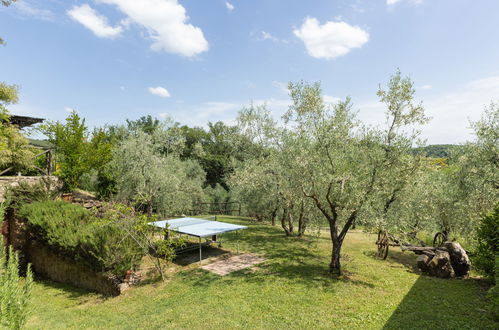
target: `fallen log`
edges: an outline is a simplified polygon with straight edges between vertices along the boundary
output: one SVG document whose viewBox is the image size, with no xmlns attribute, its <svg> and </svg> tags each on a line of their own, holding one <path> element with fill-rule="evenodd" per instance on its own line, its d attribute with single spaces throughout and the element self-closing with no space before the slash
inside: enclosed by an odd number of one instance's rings
<svg viewBox="0 0 499 330">
<path fill-rule="evenodd" d="M 408 246 L 401 246 L 402 251 L 411 251 L 422 256 L 417 257 L 417 265 L 420 270 L 433 276 L 444 278 L 450 278 L 453 274 L 458 277 L 464 277 L 469 274 L 470 262 L 465 250 L 456 242 L 445 242 L 444 247 L 430 247 Z"/>
<path fill-rule="evenodd" d="M 424 252 L 433 252 L 433 254 L 437 251 L 447 251 L 447 249 L 440 247 L 415 246 L 411 245 L 404 245 L 400 247 L 402 251 L 411 251 L 416 253 L 417 255 L 419 251 L 419 255 L 420 254 Z"/>
</svg>

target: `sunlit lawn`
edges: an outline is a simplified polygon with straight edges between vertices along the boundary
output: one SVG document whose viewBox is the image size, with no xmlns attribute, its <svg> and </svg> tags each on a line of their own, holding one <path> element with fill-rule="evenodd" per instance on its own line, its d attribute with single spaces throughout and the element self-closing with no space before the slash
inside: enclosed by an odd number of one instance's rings
<svg viewBox="0 0 499 330">
<path fill-rule="evenodd" d="M 146 284 L 135 288 L 116 298 L 105 298 L 99 295 L 47 282 L 37 283 L 34 289 L 33 312 L 27 326 L 33 328 L 169 328 L 200 329 L 223 328 L 273 328 L 328 329 L 335 328 L 438 329 L 477 329 L 498 328 L 498 324 L 493 322 L 485 299 L 486 286 L 479 280 L 442 280 L 419 275 L 412 266 L 415 262 L 415 255 L 392 250 L 387 261 L 374 259 L 375 237 L 358 231 L 349 232 L 344 248 L 343 263 L 345 275 L 340 279 L 331 279 L 326 275 L 331 246 L 327 237 L 298 239 L 284 237 L 282 229 L 231 219 L 232 223 L 243 223 L 250 228 L 239 234 L 239 250 L 266 255 L 267 261 L 256 268 L 239 271 L 223 277 L 198 269 L 197 264 L 174 267 L 176 272 L 169 272 L 168 281 Z M 236 251 L 235 234 L 228 235 L 224 249 Z"/>
</svg>

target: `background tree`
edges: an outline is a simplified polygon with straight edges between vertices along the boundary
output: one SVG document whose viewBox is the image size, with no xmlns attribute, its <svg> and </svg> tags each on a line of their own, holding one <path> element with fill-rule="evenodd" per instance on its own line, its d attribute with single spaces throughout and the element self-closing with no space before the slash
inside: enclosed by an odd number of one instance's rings
<svg viewBox="0 0 499 330">
<path fill-rule="evenodd" d="M 277 218 L 280 218 L 280 223 L 286 235 L 293 235 L 302 236 L 311 218 L 310 202 L 306 200 L 297 184 L 298 180 L 293 177 L 293 173 L 285 148 L 284 131 L 272 117 L 270 111 L 264 106 L 252 106 L 241 110 L 237 119 L 239 132 L 237 141 L 242 144 L 251 146 L 245 159 L 241 161 L 234 160 L 236 170 L 230 180 L 234 193 L 243 203 L 247 213 L 261 221 L 265 218 L 271 219 L 273 226 Z"/>
<path fill-rule="evenodd" d="M 18 100 L 18 87 L 14 85 L 10 85 L 0 82 L 0 167 L 0 171 L 4 170 L 8 168 L 13 168 L 9 171 L 15 173 L 34 168 L 34 161 L 33 159 L 36 153 L 36 149 L 30 146 L 27 138 L 22 135 L 17 127 L 10 124 L 9 121 L 10 116 L 7 107 L 10 104 L 15 104 Z"/>
<path fill-rule="evenodd" d="M 85 124 L 85 119 L 80 118 L 77 112 L 73 111 L 66 119 L 66 123 L 54 122 L 49 122 L 41 127 L 42 132 L 48 137 L 50 142 L 55 146 L 56 150 L 58 168 L 56 169 L 56 173 L 63 181 L 66 190 L 72 190 L 80 186 L 80 180 L 83 174 L 89 171 L 89 164 L 87 160 L 90 151 L 87 146 L 88 130 Z"/>
<path fill-rule="evenodd" d="M 151 135 L 142 132 L 132 135 L 117 145 L 113 151 L 113 159 L 109 165 L 116 181 L 117 199 L 125 201 L 131 201 L 145 210 L 148 214 L 152 214 L 154 210 L 164 215 L 174 215 L 191 210 L 193 201 L 202 199 L 202 186 L 204 179 L 204 173 L 201 167 L 193 160 L 182 161 L 179 156 L 180 149 L 174 152 L 164 153 L 163 132 L 157 130 Z"/>
<path fill-rule="evenodd" d="M 352 225 L 362 213 L 370 210 L 381 218 L 385 217 L 386 211 L 398 197 L 398 193 L 413 175 L 416 161 L 410 153 L 417 136 L 417 131 L 407 133 L 403 130 L 409 126 L 426 122 L 422 106 L 413 102 L 414 89 L 410 78 L 403 78 L 398 71 L 390 80 L 386 90 L 380 88 L 378 92 L 381 101 L 386 104 L 387 128 L 383 130 L 363 126 L 356 120 L 351 108 L 350 100 L 343 101 L 331 108 L 324 105 L 319 84 L 310 85 L 305 83 L 289 84 L 290 93 L 293 103 L 285 117 L 289 127 L 286 136 L 285 161 L 294 171 L 292 177 L 298 180 L 304 196 L 310 199 L 326 220 L 329 225 L 332 244 L 332 255 L 329 267 L 332 274 L 341 274 L 340 258 L 342 245 L 345 237 Z"/>
</svg>

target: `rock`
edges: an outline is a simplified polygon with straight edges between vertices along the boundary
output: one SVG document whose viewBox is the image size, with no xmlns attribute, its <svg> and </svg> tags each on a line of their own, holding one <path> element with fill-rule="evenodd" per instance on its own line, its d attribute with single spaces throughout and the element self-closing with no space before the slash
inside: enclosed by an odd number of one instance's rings
<svg viewBox="0 0 499 330">
<path fill-rule="evenodd" d="M 416 263 L 417 261 L 417 267 L 423 272 L 427 273 L 429 269 L 428 266 L 430 259 L 427 255 L 419 255 L 417 258 Z"/>
<path fill-rule="evenodd" d="M 118 285 L 118 290 L 120 294 L 129 289 L 130 289 L 130 285 L 127 283 L 122 283 Z"/>
<path fill-rule="evenodd" d="M 434 256 L 428 264 L 428 274 L 441 278 L 451 278 L 453 269 L 451 264 L 450 257 L 449 253 L 445 251 L 441 251 L 437 250 Z"/>
<path fill-rule="evenodd" d="M 469 273 L 471 263 L 466 252 L 459 243 L 455 242 L 445 242 L 444 246 L 447 250 L 449 254 L 452 267 L 456 276 L 467 276 Z"/>
</svg>

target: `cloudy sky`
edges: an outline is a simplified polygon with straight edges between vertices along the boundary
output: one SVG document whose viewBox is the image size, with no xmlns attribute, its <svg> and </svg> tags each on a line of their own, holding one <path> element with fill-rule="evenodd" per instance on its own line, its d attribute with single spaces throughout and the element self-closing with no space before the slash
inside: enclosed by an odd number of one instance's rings
<svg viewBox="0 0 499 330">
<path fill-rule="evenodd" d="M 92 125 L 123 122 L 127 118 L 134 119 L 147 114 L 163 117 L 168 114 L 181 123 L 202 126 L 211 121 L 233 122 L 238 110 L 248 104 L 266 102 L 277 119 L 286 111 L 289 101 L 285 85 L 290 81 L 321 81 L 327 103 L 350 95 L 361 119 L 374 125 L 384 124 L 383 107 L 377 102 L 376 91 L 398 68 L 415 82 L 417 96 L 433 119 L 422 131 L 429 143 L 459 143 L 470 139 L 469 121 L 479 118 L 485 105 L 499 98 L 499 1 L 494 0 L 232 0 L 19 0 L 15 5 L 0 8 L 0 35 L 8 44 L 0 49 L 0 81 L 20 85 L 20 103 L 10 107 L 12 113 L 62 120 L 70 109 L 76 109 Z"/>
</svg>

